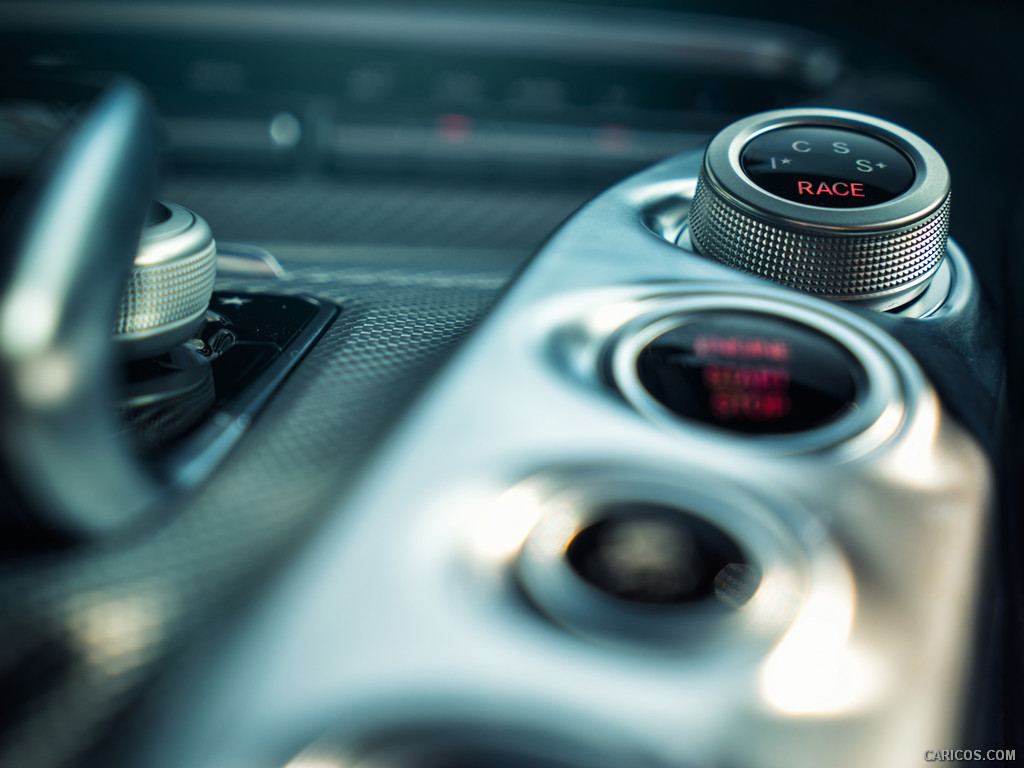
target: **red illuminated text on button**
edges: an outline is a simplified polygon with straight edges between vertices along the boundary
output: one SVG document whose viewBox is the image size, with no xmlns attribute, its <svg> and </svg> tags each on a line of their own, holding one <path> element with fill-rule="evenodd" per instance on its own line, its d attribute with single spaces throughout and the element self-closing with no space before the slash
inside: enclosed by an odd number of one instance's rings
<svg viewBox="0 0 1024 768">
<path fill-rule="evenodd" d="M 864 197 L 863 184 L 855 182 L 850 183 L 846 182 L 836 182 L 831 185 L 821 181 L 816 188 L 812 181 L 797 181 L 798 194 L 802 195 L 807 194 L 813 196 L 825 195 L 836 196 L 841 196 Z"/>
<path fill-rule="evenodd" d="M 712 392 L 710 399 L 710 406 L 712 414 L 719 419 L 726 420 L 740 417 L 756 421 L 771 421 L 780 419 L 790 412 L 792 404 L 788 396 L 782 393 L 770 394 L 758 394 L 742 392 L 738 393 L 728 392 Z"/>
<path fill-rule="evenodd" d="M 708 357 L 715 356 L 733 359 L 759 359 L 777 361 L 783 361 L 789 358 L 790 352 L 788 344 L 781 340 L 746 337 L 707 335 L 698 335 L 694 342 L 694 352 L 701 357 Z"/>
<path fill-rule="evenodd" d="M 705 385 L 713 389 L 744 389 L 756 391 L 784 390 L 788 387 L 790 380 L 788 371 L 781 368 L 747 368 L 717 365 L 707 365 L 702 368 L 702 377 Z"/>
</svg>

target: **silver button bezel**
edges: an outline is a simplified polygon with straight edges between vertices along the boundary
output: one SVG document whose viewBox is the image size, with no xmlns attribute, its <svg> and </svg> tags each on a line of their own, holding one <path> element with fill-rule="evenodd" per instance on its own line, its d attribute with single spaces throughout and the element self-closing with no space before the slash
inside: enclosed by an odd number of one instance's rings
<svg viewBox="0 0 1024 768">
<path fill-rule="evenodd" d="M 757 496 L 726 477 L 691 476 L 681 471 L 666 473 L 651 468 L 608 466 L 563 467 L 523 481 L 541 500 L 538 518 L 515 561 L 516 576 L 525 593 L 548 618 L 570 631 L 600 644 L 661 650 L 670 654 L 708 653 L 746 656 L 765 652 L 792 623 L 812 591 L 825 588 L 848 601 L 853 601 L 845 562 L 817 519 L 794 500 Z M 758 576 L 755 592 L 744 604 L 730 609 L 715 599 L 663 607 L 639 604 L 607 594 L 584 580 L 569 563 L 566 549 L 582 530 L 604 518 L 610 505 L 652 504 L 703 520 L 735 541 Z"/>
<path fill-rule="evenodd" d="M 896 432 L 912 406 L 906 385 L 883 344 L 852 325 L 829 307 L 811 308 L 801 300 L 785 301 L 749 290 L 733 292 L 697 292 L 652 298 L 642 312 L 621 327 L 611 340 L 605 359 L 606 375 L 626 401 L 641 414 L 653 421 L 714 441 L 723 440 L 748 446 L 755 452 L 805 453 L 844 445 L 847 450 L 870 449 Z M 637 361 L 641 352 L 657 337 L 699 314 L 729 312 L 757 314 L 799 324 L 830 339 L 849 353 L 861 368 L 861 382 L 854 408 L 817 427 L 789 433 L 759 435 L 739 432 L 680 416 L 656 400 L 641 383 L 637 371 Z"/>
</svg>

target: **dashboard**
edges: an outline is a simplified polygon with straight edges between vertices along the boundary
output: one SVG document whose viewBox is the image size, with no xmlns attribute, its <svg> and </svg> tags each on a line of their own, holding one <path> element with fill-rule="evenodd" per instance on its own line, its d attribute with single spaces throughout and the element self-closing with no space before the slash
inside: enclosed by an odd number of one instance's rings
<svg viewBox="0 0 1024 768">
<path fill-rule="evenodd" d="M 0 243 L 0 385 L 0 766 L 234 766 L 306 768 L 495 765 L 739 768 L 1011 763 L 1021 756 L 1022 602 L 1019 408 L 1023 189 L 1012 156 L 1020 121 L 1019 13 L 1012 3 L 824 6 L 808 2 L 306 3 L 0 2 Z"/>
</svg>

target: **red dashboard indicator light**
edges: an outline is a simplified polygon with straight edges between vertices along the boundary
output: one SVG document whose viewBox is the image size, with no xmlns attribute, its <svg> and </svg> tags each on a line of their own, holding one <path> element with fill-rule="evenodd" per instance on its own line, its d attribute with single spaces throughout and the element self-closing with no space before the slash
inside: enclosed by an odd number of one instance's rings
<svg viewBox="0 0 1024 768">
<path fill-rule="evenodd" d="M 605 124 L 598 129 L 596 136 L 596 143 L 602 149 L 609 151 L 621 151 L 630 145 L 632 138 L 630 129 L 626 126 L 621 124 Z"/>
<path fill-rule="evenodd" d="M 471 138 L 475 130 L 474 120 L 466 115 L 455 113 L 449 113 L 438 117 L 435 124 L 435 133 L 442 141 L 452 144 L 465 143 Z"/>
</svg>

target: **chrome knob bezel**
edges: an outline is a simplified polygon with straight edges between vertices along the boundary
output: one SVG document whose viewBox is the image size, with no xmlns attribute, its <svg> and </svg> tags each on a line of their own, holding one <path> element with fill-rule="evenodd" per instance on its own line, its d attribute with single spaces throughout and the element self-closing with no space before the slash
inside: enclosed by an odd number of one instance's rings
<svg viewBox="0 0 1024 768">
<path fill-rule="evenodd" d="M 705 153 L 690 217 L 689 234 L 697 250 L 705 256 L 784 285 L 825 297 L 885 311 L 901 306 L 923 292 L 945 258 L 951 176 L 940 154 L 920 137 L 892 123 L 855 112 L 826 109 L 786 109 L 757 114 L 729 125 L 712 140 Z M 764 190 L 744 173 L 741 155 L 751 140 L 770 131 L 799 126 L 849 129 L 884 141 L 904 154 L 914 169 L 914 180 L 907 191 L 886 202 L 859 208 L 826 208 L 790 201 Z"/>
</svg>

